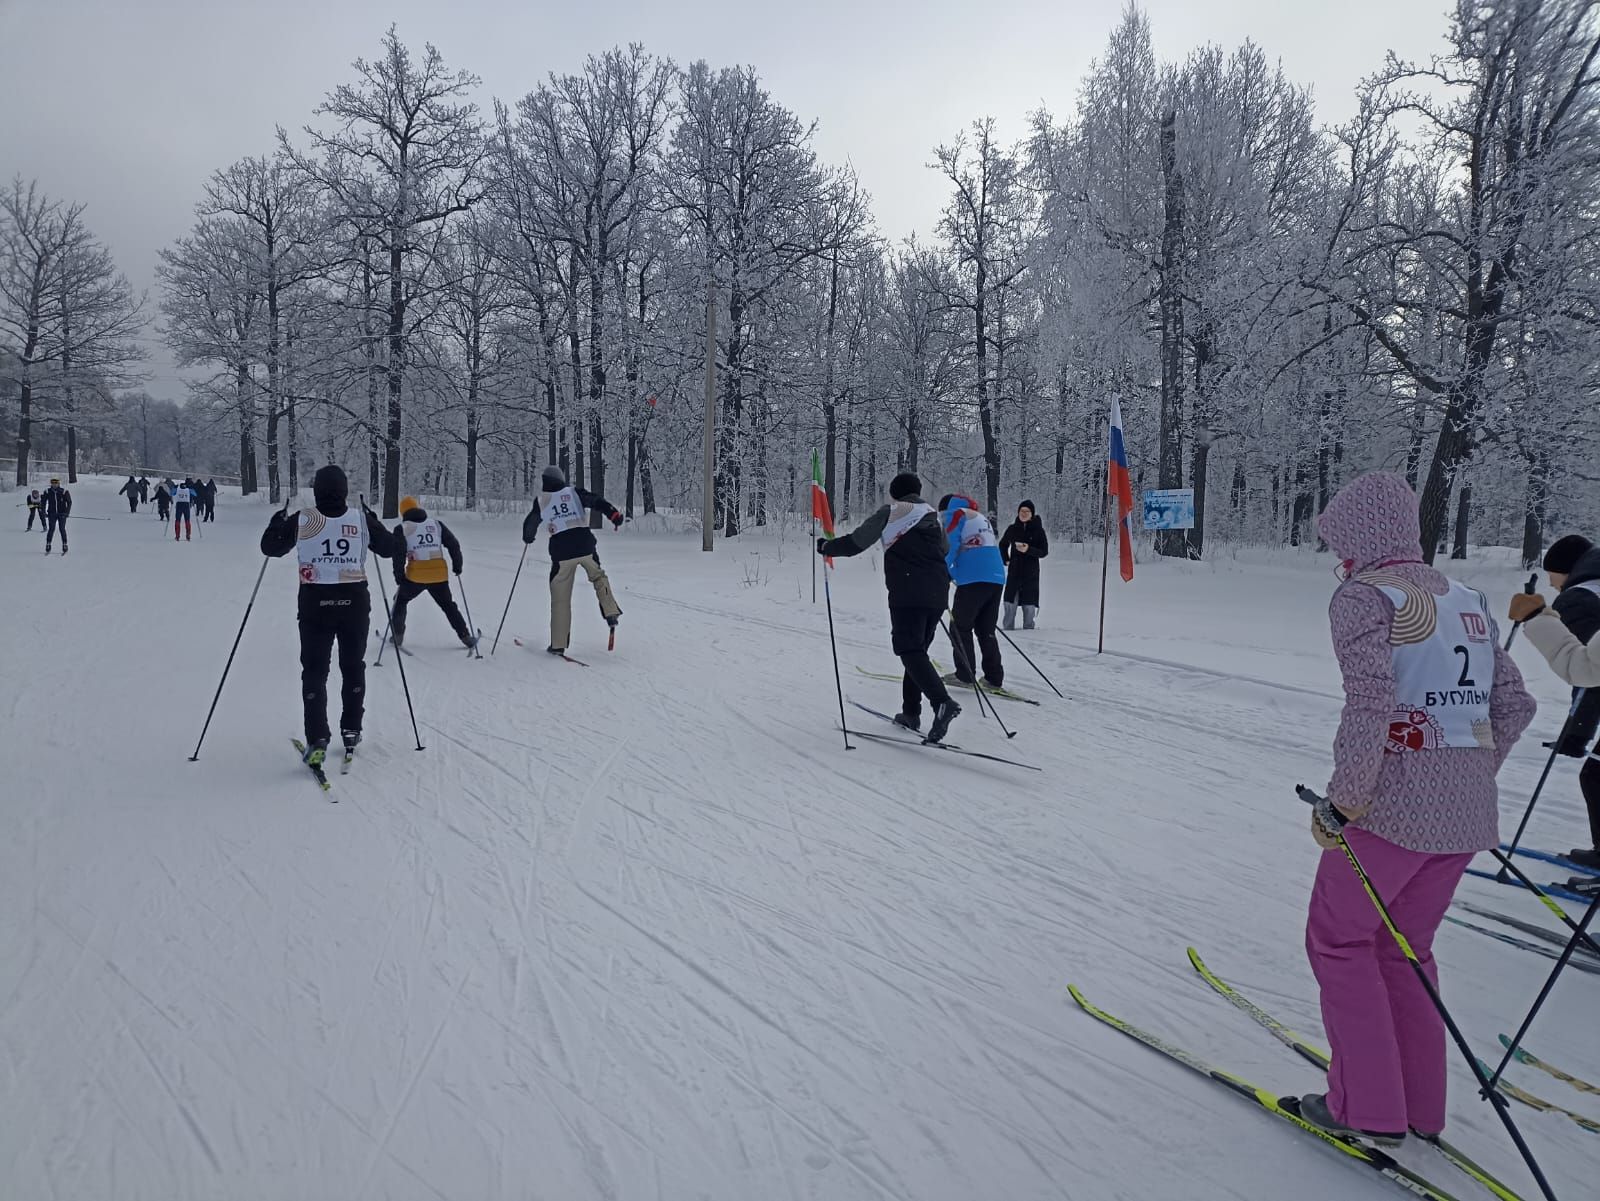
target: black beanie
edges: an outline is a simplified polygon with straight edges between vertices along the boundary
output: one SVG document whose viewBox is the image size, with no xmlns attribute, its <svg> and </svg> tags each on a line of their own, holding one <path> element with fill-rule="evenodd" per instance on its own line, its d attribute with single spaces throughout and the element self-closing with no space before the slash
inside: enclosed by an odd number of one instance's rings
<svg viewBox="0 0 1600 1201">
<path fill-rule="evenodd" d="M 915 473 L 903 472 L 896 475 L 891 482 L 888 489 L 891 499 L 900 500 L 920 495 L 922 487 L 921 481 Z"/>
<path fill-rule="evenodd" d="M 557 466 L 549 466 L 542 471 L 541 485 L 545 492 L 555 492 L 566 488 L 567 482 L 563 473 Z"/>
<path fill-rule="evenodd" d="M 345 473 L 340 466 L 329 464 L 318 469 L 313 478 L 312 487 L 314 499 L 319 509 L 325 505 L 332 507 L 343 505 L 347 502 L 348 482 Z"/>
<path fill-rule="evenodd" d="M 1561 574 L 1569 574 L 1582 556 L 1592 548 L 1592 544 L 1583 536 L 1576 534 L 1569 534 L 1557 540 L 1546 553 L 1543 560 L 1543 567 L 1546 571 Z"/>
</svg>

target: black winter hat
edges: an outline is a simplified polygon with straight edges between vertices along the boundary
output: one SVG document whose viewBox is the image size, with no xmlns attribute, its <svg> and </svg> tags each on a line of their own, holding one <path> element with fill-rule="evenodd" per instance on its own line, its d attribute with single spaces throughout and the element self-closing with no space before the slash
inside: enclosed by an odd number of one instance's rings
<svg viewBox="0 0 1600 1201">
<path fill-rule="evenodd" d="M 915 473 L 903 472 L 896 475 L 891 482 L 888 489 L 890 497 L 895 500 L 901 500 L 920 495 L 923 483 Z"/>
<path fill-rule="evenodd" d="M 1544 556 L 1543 567 L 1546 571 L 1561 574 L 1569 574 L 1583 555 L 1594 547 L 1589 540 L 1578 534 L 1569 534 L 1554 542 Z"/>
<path fill-rule="evenodd" d="M 314 476 L 312 483 L 313 496 L 318 507 L 341 505 L 346 504 L 348 493 L 348 482 L 345 472 L 337 465 L 329 464 L 318 469 Z"/>
<path fill-rule="evenodd" d="M 1018 510 L 1024 507 L 1028 508 L 1035 518 L 1039 517 L 1039 512 L 1033 501 L 1025 499 L 1018 504 Z"/>
<path fill-rule="evenodd" d="M 561 490 L 567 487 L 567 480 L 562 471 L 557 466 L 549 466 L 542 471 L 541 484 L 544 491 L 553 492 Z"/>
</svg>

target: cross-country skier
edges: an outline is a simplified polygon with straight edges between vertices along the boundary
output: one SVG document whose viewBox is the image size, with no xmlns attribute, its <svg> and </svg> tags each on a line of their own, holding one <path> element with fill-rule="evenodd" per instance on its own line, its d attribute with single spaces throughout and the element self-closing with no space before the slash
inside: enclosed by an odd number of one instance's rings
<svg viewBox="0 0 1600 1201">
<path fill-rule="evenodd" d="M 337 642 L 342 685 L 341 737 L 348 754 L 361 739 L 364 710 L 365 653 L 371 606 L 364 561 L 369 550 L 381 559 L 392 558 L 404 548 L 369 508 L 356 514 L 346 504 L 348 485 L 344 471 L 334 464 L 318 469 L 312 483 L 315 506 L 292 513 L 275 512 L 259 543 L 263 554 L 279 558 L 296 549 L 299 568 L 298 615 L 306 761 L 315 767 L 323 764 L 330 738 L 327 710 L 327 683 L 333 646 Z"/>
<path fill-rule="evenodd" d="M 572 588 L 577 571 L 582 568 L 595 590 L 602 615 L 610 628 L 615 628 L 622 612 L 614 597 L 609 580 L 600 563 L 596 539 L 589 525 L 588 509 L 598 509 L 619 529 L 624 516 L 602 496 L 569 486 L 559 467 L 551 466 L 543 470 L 537 506 L 524 520 L 522 536 L 525 544 L 533 544 L 542 525 L 547 530 L 552 564 L 550 576 L 550 641 L 547 651 L 554 655 L 564 655 L 570 642 Z"/>
<path fill-rule="evenodd" d="M 128 501 L 131 514 L 136 514 L 140 498 L 139 481 L 131 474 L 127 481 L 119 490 L 119 495 L 125 495 Z"/>
<path fill-rule="evenodd" d="M 217 487 L 213 477 L 202 485 L 198 485 L 201 491 L 204 511 L 203 520 L 207 523 L 213 523 Z"/>
<path fill-rule="evenodd" d="M 173 509 L 174 540 L 178 539 L 180 526 L 183 527 L 185 541 L 192 539 L 191 512 L 195 494 L 191 480 L 187 476 L 182 483 L 174 486 L 172 491 Z"/>
<path fill-rule="evenodd" d="M 34 527 L 34 519 L 38 516 L 41 532 L 45 531 L 46 523 L 41 511 L 42 501 L 42 493 L 37 489 L 32 489 L 29 493 L 27 499 L 28 520 L 26 529 L 29 533 Z"/>
<path fill-rule="evenodd" d="M 394 536 L 400 540 L 402 549 L 393 562 L 397 589 L 392 611 L 390 640 L 397 649 L 403 645 L 408 604 L 425 592 L 432 597 L 465 647 L 470 649 L 477 643 L 451 594 L 446 564 L 447 553 L 450 572 L 459 577 L 463 569 L 463 555 L 457 538 L 442 521 L 430 517 L 414 497 L 408 496 L 401 500 L 402 523 L 394 527 Z"/>
<path fill-rule="evenodd" d="M 147 477 L 141 476 L 138 481 L 139 499 L 141 503 L 147 503 L 149 499 L 149 491 L 150 485 Z"/>
<path fill-rule="evenodd" d="M 940 500 L 940 517 L 949 545 L 946 562 L 957 589 L 951 612 L 951 634 L 956 670 L 944 680 L 969 687 L 974 686 L 978 661 L 974 649 L 974 634 L 981 653 L 981 665 L 984 682 L 995 689 L 1003 686 L 1004 674 L 997 629 L 1006 574 L 993 526 L 969 497 L 948 494 Z"/>
<path fill-rule="evenodd" d="M 1482 595 L 1422 564 L 1417 497 L 1399 474 L 1379 472 L 1360 477 L 1341 490 L 1317 521 L 1318 533 L 1344 562 L 1345 577 L 1328 607 L 1334 647 L 1344 678 L 1346 700 L 1334 746 L 1334 770 L 1325 799 L 1312 813 L 1312 835 L 1323 849 L 1310 902 L 1305 945 L 1321 990 L 1321 1009 L 1332 1052 L 1327 1092 L 1301 1098 L 1303 1116 L 1326 1129 L 1394 1145 L 1410 1131 L 1437 1136 L 1446 1121 L 1446 1054 L 1443 1022 L 1335 841 L 1340 830 L 1426 972 L 1437 981 L 1431 943 L 1473 855 L 1499 844 L 1496 773 L 1536 711 L 1517 668 L 1502 648 Z"/>
<path fill-rule="evenodd" d="M 887 589 L 893 651 L 903 663 L 902 708 L 893 720 L 910 731 L 921 731 L 922 699 L 926 697 L 933 713 L 926 741 L 940 742 L 961 710 L 948 691 L 928 655 L 948 602 L 950 577 L 946 562 L 948 539 L 933 508 L 921 499 L 921 481 L 913 472 L 896 475 L 889 486 L 890 503 L 879 508 L 856 529 L 835 539 L 818 538 L 817 553 L 832 557 L 852 557 L 880 542 L 884 549 L 883 569 Z"/>
<path fill-rule="evenodd" d="M 155 494 L 158 520 L 165 522 L 168 518 L 171 505 L 172 494 L 170 482 L 164 481 L 157 484 Z"/>
<path fill-rule="evenodd" d="M 1565 665 L 1572 658 L 1573 642 L 1594 645 L 1600 632 L 1600 550 L 1579 534 L 1571 534 L 1557 540 L 1546 553 L 1542 563 L 1557 594 L 1547 613 L 1543 596 L 1518 594 L 1511 607 L 1512 620 L 1525 621 L 1529 640 L 1539 649 L 1564 681 L 1577 687 L 1584 686 Z M 1588 813 L 1592 846 L 1572 848 L 1567 857 L 1583 866 L 1600 869 L 1600 744 L 1591 749 L 1600 717 L 1600 687 L 1588 687 L 1580 698 L 1574 697 L 1578 709 L 1569 719 L 1558 749 L 1563 754 L 1586 759 L 1578 777 Z M 1540 614 L 1553 615 L 1558 621 L 1532 620 Z"/>
<path fill-rule="evenodd" d="M 65 556 L 68 552 L 67 534 L 65 522 L 70 515 L 72 504 L 71 492 L 62 487 L 59 478 L 53 478 L 41 497 L 40 506 L 41 515 L 45 521 L 46 541 L 45 554 L 51 553 L 51 544 L 55 533 L 59 531 L 61 539 L 61 553 Z"/>
<path fill-rule="evenodd" d="M 1014 630 L 1017 610 L 1021 605 L 1025 630 L 1034 629 L 1040 600 L 1040 559 L 1048 555 L 1048 535 L 1032 501 L 1024 499 L 1018 507 L 1016 519 L 1006 530 L 1000 540 L 1000 553 L 1008 567 L 1004 593 L 1004 629 Z"/>
</svg>

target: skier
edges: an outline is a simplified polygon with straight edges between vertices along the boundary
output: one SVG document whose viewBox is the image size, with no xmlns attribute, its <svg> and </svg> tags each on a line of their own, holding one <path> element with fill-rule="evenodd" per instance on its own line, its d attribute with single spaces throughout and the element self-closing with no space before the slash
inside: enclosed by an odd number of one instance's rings
<svg viewBox="0 0 1600 1201">
<path fill-rule="evenodd" d="M 208 523 L 214 522 L 214 512 L 217 487 L 213 478 L 209 478 L 202 487 L 204 508 L 203 520 Z"/>
<path fill-rule="evenodd" d="M 1527 635 L 1565 682 L 1583 688 L 1583 684 L 1557 654 L 1565 648 L 1570 659 L 1573 644 L 1594 644 L 1600 629 L 1600 550 L 1580 535 L 1572 534 L 1557 540 L 1545 554 L 1543 565 L 1558 595 L 1548 609 L 1558 621 L 1548 622 L 1530 620 L 1546 611 L 1545 599 L 1537 594 L 1518 594 L 1511 607 L 1512 620 L 1526 621 Z M 1576 711 L 1570 718 L 1557 749 L 1562 754 L 1585 759 L 1578 778 L 1588 814 L 1592 846 L 1573 848 L 1566 857 L 1583 866 L 1600 869 L 1600 744 L 1590 751 L 1600 719 L 1600 687 L 1587 687 L 1580 700 L 1575 692 Z"/>
<path fill-rule="evenodd" d="M 147 477 L 141 476 L 138 482 L 139 499 L 140 503 L 147 503 L 149 499 L 149 491 L 150 485 Z"/>
<path fill-rule="evenodd" d="M 172 495 L 171 488 L 168 482 L 157 483 L 155 494 L 158 520 L 164 523 L 167 519 L 170 511 Z"/>
<path fill-rule="evenodd" d="M 549 532 L 551 609 L 550 614 L 551 636 L 547 652 L 553 655 L 565 655 L 570 640 L 572 584 L 581 566 L 595 590 L 602 615 L 610 628 L 615 629 L 622 612 L 612 592 L 608 578 L 600 564 L 596 539 L 588 524 L 588 509 L 598 509 L 619 529 L 624 516 L 603 497 L 568 485 L 559 467 L 551 466 L 543 470 L 537 507 L 524 519 L 522 535 L 525 545 L 533 543 L 542 524 Z"/>
<path fill-rule="evenodd" d="M 1017 608 L 1021 605 L 1025 630 L 1034 629 L 1040 598 L 1040 568 L 1038 560 L 1048 555 L 1048 536 L 1031 500 L 1024 500 L 1018 507 L 1016 519 L 1006 530 L 999 543 L 1002 558 L 1008 566 L 1004 592 L 1004 629 L 1014 631 Z"/>
<path fill-rule="evenodd" d="M 1400 475 L 1375 471 L 1342 488 L 1317 521 L 1319 534 L 1343 561 L 1344 577 L 1328 608 L 1334 647 L 1345 680 L 1346 700 L 1334 746 L 1334 771 L 1323 801 L 1312 814 L 1312 835 L 1323 849 L 1309 906 L 1305 947 L 1321 989 L 1321 1009 L 1332 1052 L 1327 1092 L 1301 1098 L 1301 1114 L 1322 1128 L 1396 1146 L 1410 1130 L 1425 1136 L 1441 1134 L 1446 1120 L 1446 1062 L 1444 1025 L 1336 841 L 1340 830 L 1430 979 L 1438 981 L 1431 946 L 1458 883 L 1475 854 L 1498 845 L 1497 772 L 1537 708 L 1476 592 L 1422 564 L 1417 497 Z"/>
<path fill-rule="evenodd" d="M 42 495 L 38 489 L 32 489 L 29 493 L 27 498 L 28 520 L 26 530 L 30 532 L 34 527 L 35 516 L 38 517 L 42 533 L 46 528 L 46 522 L 41 511 Z"/>
<path fill-rule="evenodd" d="M 476 635 L 470 631 L 451 594 L 444 558 L 448 552 L 451 571 L 458 577 L 463 570 L 463 556 L 458 540 L 443 522 L 429 517 L 415 497 L 407 496 L 400 501 L 402 523 L 394 528 L 393 534 L 401 543 L 401 552 L 393 559 L 397 590 L 392 610 L 390 640 L 397 649 L 403 645 L 408 604 L 426 591 L 432 597 L 465 647 L 470 650 L 476 645 Z"/>
<path fill-rule="evenodd" d="M 978 662 L 974 652 L 974 633 L 980 650 L 983 681 L 992 688 L 1002 688 L 1004 676 L 1001 652 L 996 632 L 1006 572 L 992 525 L 969 497 L 948 494 L 940 500 L 940 515 L 949 545 L 946 562 L 956 586 L 954 603 L 951 612 L 951 636 L 957 670 L 944 677 L 945 682 L 974 687 Z"/>
<path fill-rule="evenodd" d="M 40 501 L 40 512 L 45 523 L 46 539 L 45 554 L 51 553 L 51 544 L 55 533 L 59 531 L 62 543 L 61 554 L 69 553 L 65 523 L 70 514 L 72 506 L 71 492 L 62 487 L 59 478 L 52 477 L 50 485 L 44 492 Z"/>
<path fill-rule="evenodd" d="M 131 474 L 127 481 L 119 490 L 119 495 L 125 495 L 128 501 L 131 514 L 136 514 L 140 498 L 139 481 Z"/>
<path fill-rule="evenodd" d="M 369 508 L 356 515 L 347 506 L 348 483 L 343 469 L 331 464 L 317 470 L 312 485 L 315 507 L 294 512 L 276 511 L 259 541 L 263 554 L 279 558 L 297 549 L 299 569 L 298 614 L 306 763 L 321 767 L 331 738 L 327 714 L 327 682 L 334 643 L 338 643 L 342 690 L 341 736 L 347 753 L 353 752 L 361 737 L 364 710 L 365 648 L 369 631 L 370 597 L 364 564 L 368 550 L 381 559 L 392 558 L 404 548 Z"/>
<path fill-rule="evenodd" d="M 191 481 L 187 476 L 183 482 L 172 488 L 174 539 L 178 540 L 180 524 L 183 528 L 185 541 L 192 539 L 191 509 L 193 503 L 194 493 Z"/>
<path fill-rule="evenodd" d="M 877 542 L 884 547 L 883 564 L 891 626 L 892 647 L 905 669 L 902 687 L 902 708 L 893 721 L 909 730 L 920 733 L 922 701 L 926 696 L 932 711 L 932 722 L 925 741 L 940 742 L 961 710 L 927 656 L 948 602 L 949 571 L 946 562 L 948 539 L 933 508 L 921 499 L 921 481 L 913 472 L 895 475 L 889 487 L 890 503 L 879 508 L 856 529 L 835 539 L 818 538 L 817 553 L 832 557 L 850 557 L 864 552 Z"/>
</svg>

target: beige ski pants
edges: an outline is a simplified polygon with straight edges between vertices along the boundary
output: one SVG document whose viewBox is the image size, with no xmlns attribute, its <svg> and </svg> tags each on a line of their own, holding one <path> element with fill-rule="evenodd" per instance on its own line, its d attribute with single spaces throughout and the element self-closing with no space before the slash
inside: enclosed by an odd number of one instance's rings
<svg viewBox="0 0 1600 1201">
<path fill-rule="evenodd" d="M 581 567 L 594 587 L 602 615 L 607 618 L 619 615 L 621 611 L 613 595 L 608 579 L 597 558 L 591 554 L 553 564 L 550 579 L 551 603 L 550 607 L 551 625 L 550 646 L 562 650 L 568 649 L 570 643 L 572 590 L 577 571 Z"/>
</svg>

